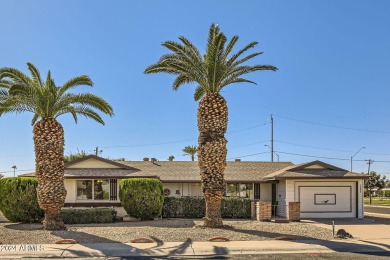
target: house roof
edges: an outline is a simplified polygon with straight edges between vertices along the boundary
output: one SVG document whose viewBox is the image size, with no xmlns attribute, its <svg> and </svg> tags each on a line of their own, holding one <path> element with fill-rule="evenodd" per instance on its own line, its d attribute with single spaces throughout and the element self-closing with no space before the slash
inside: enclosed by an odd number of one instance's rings
<svg viewBox="0 0 390 260">
<path fill-rule="evenodd" d="M 186 161 L 132 161 L 116 162 L 91 155 L 65 164 L 65 178 L 126 178 L 137 177 L 158 178 L 164 182 L 200 182 L 199 169 L 198 162 Z M 316 161 L 295 165 L 290 162 L 241 162 L 226 162 L 226 167 L 224 172 L 226 182 L 245 182 L 268 181 L 283 179 L 300 178 L 367 178 L 367 175 L 354 173 L 320 161 Z M 34 176 L 33 172 L 22 176 Z"/>
<path fill-rule="evenodd" d="M 199 169 L 198 162 L 186 161 L 175 161 L 171 162 L 167 161 L 157 161 L 153 162 L 147 161 L 127 161 L 123 163 L 129 166 L 140 170 L 141 173 L 145 173 L 151 175 L 157 175 L 160 180 L 164 182 L 186 181 L 187 182 L 200 182 Z M 263 179 L 266 175 L 278 170 L 285 168 L 288 166 L 293 165 L 291 162 L 229 162 L 228 161 L 224 172 L 226 181 L 230 182 L 247 181 L 258 181 Z"/>
<path fill-rule="evenodd" d="M 283 169 L 275 172 L 269 175 L 264 178 L 269 180 L 273 179 L 294 178 L 367 178 L 367 176 L 363 174 L 356 173 L 350 172 L 341 168 L 317 160 L 312 162 L 295 165 L 290 166 Z"/>
</svg>

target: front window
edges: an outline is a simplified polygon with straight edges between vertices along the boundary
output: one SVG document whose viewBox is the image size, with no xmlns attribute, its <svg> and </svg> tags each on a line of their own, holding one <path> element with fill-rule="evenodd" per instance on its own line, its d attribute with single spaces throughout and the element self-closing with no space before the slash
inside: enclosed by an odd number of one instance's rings
<svg viewBox="0 0 390 260">
<path fill-rule="evenodd" d="M 94 200 L 108 200 L 109 198 L 109 193 L 110 187 L 109 180 L 94 180 Z"/>
<path fill-rule="evenodd" d="M 80 200 L 91 200 L 92 198 L 92 180 L 78 180 L 77 183 L 77 199 Z"/>
<path fill-rule="evenodd" d="M 227 184 L 226 191 L 226 196 L 229 197 L 237 197 L 248 198 L 252 198 L 253 190 L 253 184 L 251 183 L 249 184 Z"/>
<path fill-rule="evenodd" d="M 79 200 L 110 200 L 110 180 L 106 179 L 99 179 L 97 180 L 78 180 L 76 181 L 77 191 L 76 199 Z"/>
</svg>

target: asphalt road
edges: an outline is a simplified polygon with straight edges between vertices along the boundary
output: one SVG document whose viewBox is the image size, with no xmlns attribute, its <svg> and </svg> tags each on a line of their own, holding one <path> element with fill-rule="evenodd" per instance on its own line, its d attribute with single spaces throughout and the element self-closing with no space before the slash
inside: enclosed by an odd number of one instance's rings
<svg viewBox="0 0 390 260">
<path fill-rule="evenodd" d="M 376 206 L 364 205 L 364 211 L 370 213 L 386 214 L 390 214 L 390 206 Z"/>
</svg>

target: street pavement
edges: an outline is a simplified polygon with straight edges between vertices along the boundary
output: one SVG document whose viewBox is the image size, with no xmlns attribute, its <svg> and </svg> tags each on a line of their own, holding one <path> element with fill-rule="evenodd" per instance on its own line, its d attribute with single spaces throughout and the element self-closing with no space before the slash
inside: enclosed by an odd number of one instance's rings
<svg viewBox="0 0 390 260">
<path fill-rule="evenodd" d="M 0 245 L 0 259 L 11 258 L 72 258 L 109 257 L 136 258 L 149 258 L 158 257 L 162 258 L 179 257 L 195 257 L 199 258 L 220 257 L 231 257 L 243 255 L 273 255 L 296 254 L 313 255 L 340 252 L 346 252 L 367 255 L 390 256 L 390 239 L 370 240 L 333 240 L 329 241 L 321 240 L 303 240 L 285 241 L 279 240 L 257 241 L 240 241 L 218 242 L 195 242 L 191 241 L 181 242 L 137 243 L 103 243 L 83 244 L 61 245 L 50 244 L 40 245 Z"/>
<path fill-rule="evenodd" d="M 364 205 L 364 211 L 368 213 L 372 213 L 385 214 L 389 214 L 390 216 L 390 206 L 385 206 L 369 205 Z"/>
</svg>

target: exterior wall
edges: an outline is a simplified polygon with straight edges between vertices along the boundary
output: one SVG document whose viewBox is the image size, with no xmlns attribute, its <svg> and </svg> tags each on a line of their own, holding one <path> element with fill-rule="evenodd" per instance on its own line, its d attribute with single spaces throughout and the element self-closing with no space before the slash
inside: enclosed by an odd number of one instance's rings
<svg viewBox="0 0 390 260">
<path fill-rule="evenodd" d="M 65 199 L 65 203 L 75 203 L 76 201 L 76 183 L 74 179 L 65 179 L 64 181 L 66 192 L 67 190 L 67 195 Z"/>
<path fill-rule="evenodd" d="M 304 200 L 309 198 L 300 198 L 299 190 L 301 186 L 308 186 L 307 189 L 314 189 L 318 187 L 318 194 L 326 193 L 335 194 L 335 196 L 341 205 L 350 203 L 351 208 L 351 212 L 340 212 L 346 210 L 339 210 L 338 206 L 328 205 L 324 207 L 318 207 L 323 208 L 329 207 L 330 208 L 316 213 L 301 213 L 301 218 L 333 218 L 356 217 L 356 211 L 357 209 L 359 219 L 360 218 L 364 217 L 363 202 L 363 180 L 356 179 L 352 180 L 348 180 L 332 179 L 313 181 L 313 179 L 298 179 L 294 180 L 286 180 L 285 185 L 286 197 L 285 202 L 301 201 L 301 211 L 302 211 L 309 206 L 304 204 Z M 358 203 L 356 203 L 356 183 L 358 183 L 358 198 L 357 196 Z M 350 188 L 350 195 L 345 196 L 347 190 L 349 191 Z M 337 211 L 335 212 L 326 212 L 328 211 Z M 331 187 L 339 187 L 333 189 Z M 345 189 L 342 187 L 345 186 Z"/>
<path fill-rule="evenodd" d="M 110 168 L 108 169 L 116 168 L 120 168 L 120 167 L 110 164 L 94 159 L 88 159 L 88 160 L 77 163 L 66 168 L 106 168 L 104 169 Z"/>
<path fill-rule="evenodd" d="M 189 185 L 189 196 L 203 196 L 202 190 L 201 188 L 201 184 L 199 183 L 191 183 L 187 184 Z"/>
<path fill-rule="evenodd" d="M 179 196 L 203 196 L 201 189 L 201 184 L 199 183 L 163 183 L 163 188 L 165 189 L 169 189 L 171 193 L 170 194 L 169 196 L 174 196 L 172 197 Z M 176 194 L 177 189 L 178 191 L 179 189 L 180 193 L 181 194 Z"/>
<path fill-rule="evenodd" d="M 260 201 L 272 201 L 272 184 L 270 183 L 260 183 Z"/>
<path fill-rule="evenodd" d="M 67 190 L 67 195 L 65 199 L 65 203 L 89 203 L 94 204 L 92 203 L 111 202 L 119 202 L 119 188 L 120 180 L 117 181 L 117 192 L 118 190 L 117 199 L 118 197 L 117 201 L 101 200 L 77 200 L 76 197 L 76 191 L 77 187 L 76 182 L 78 180 L 84 180 L 84 179 L 65 179 L 64 181 L 66 192 Z M 91 180 L 91 178 L 85 178 L 86 181 L 87 180 Z"/>
</svg>

